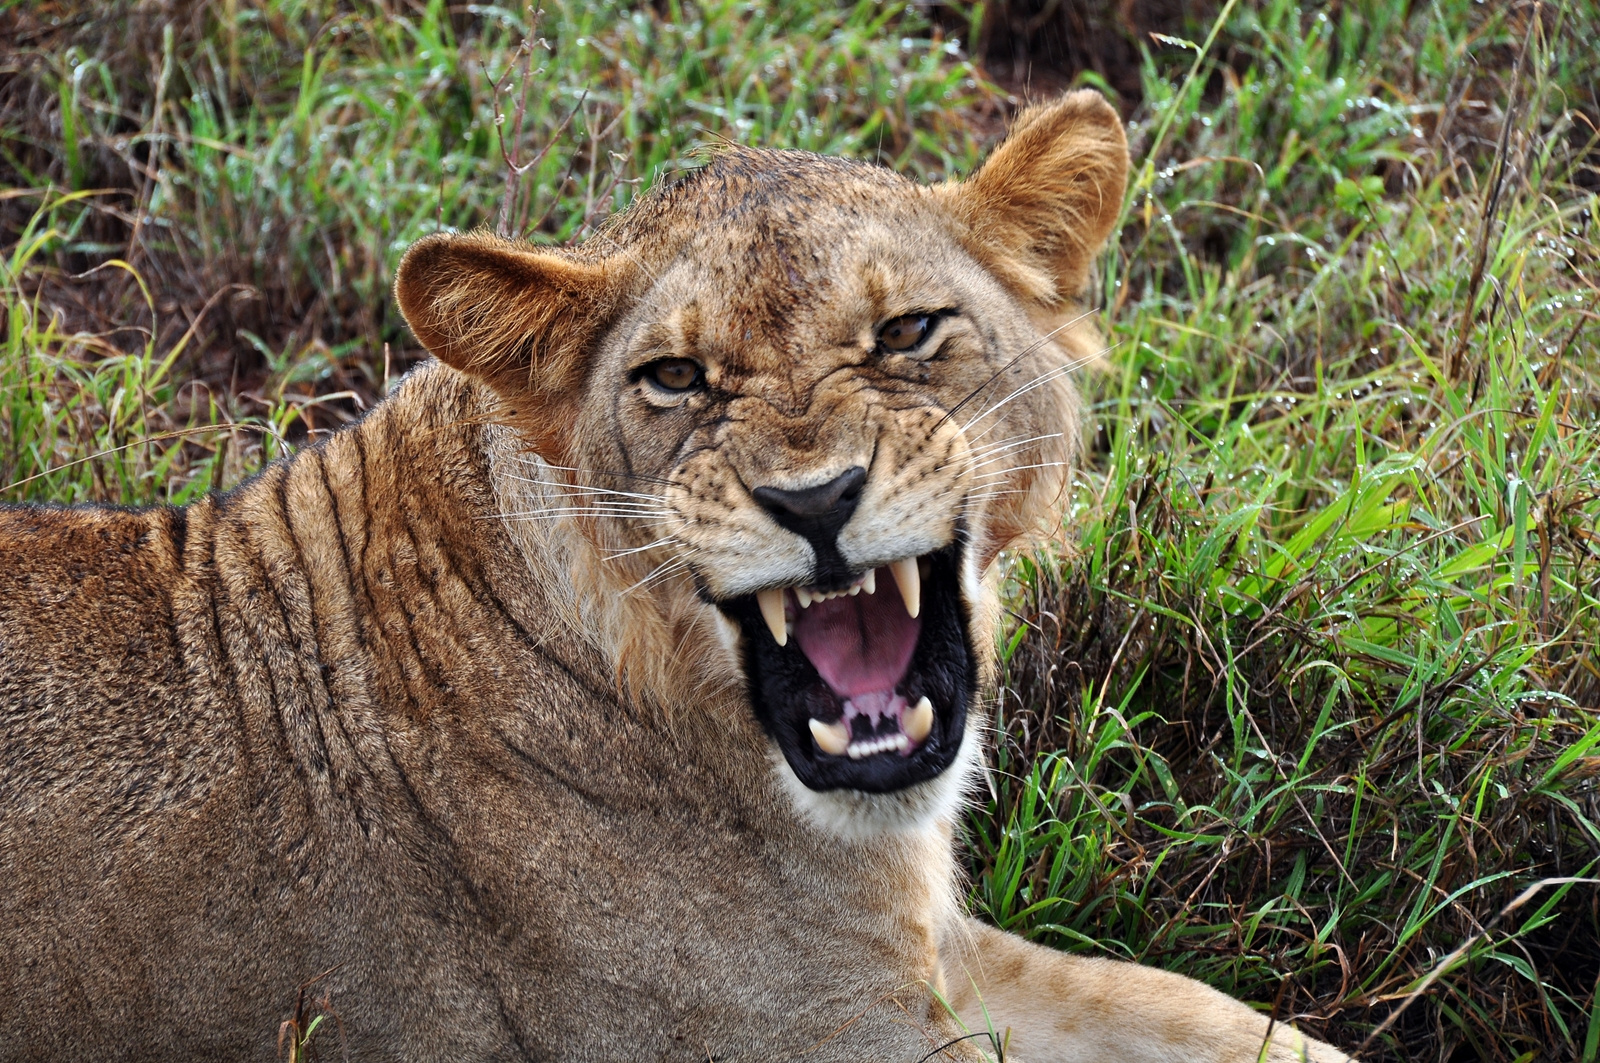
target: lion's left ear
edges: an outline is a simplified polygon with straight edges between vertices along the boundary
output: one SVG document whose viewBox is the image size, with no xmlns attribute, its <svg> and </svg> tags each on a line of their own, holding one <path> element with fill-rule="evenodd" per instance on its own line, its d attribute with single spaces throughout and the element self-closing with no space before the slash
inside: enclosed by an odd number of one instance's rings
<svg viewBox="0 0 1600 1063">
<path fill-rule="evenodd" d="M 1001 145 L 969 180 L 939 186 L 935 192 L 964 225 L 968 249 L 1026 299 L 1052 309 L 1079 295 L 1086 283 L 1093 258 L 1110 235 L 1120 212 L 1128 171 L 1127 143 L 1118 113 L 1096 91 L 1080 90 L 1022 112 Z"/>
<path fill-rule="evenodd" d="M 541 454 L 554 458 L 571 425 L 566 407 L 577 402 L 595 343 L 615 313 L 623 280 L 603 260 L 587 261 L 505 240 L 483 232 L 462 235 L 438 234 L 421 239 L 407 251 L 396 274 L 395 293 L 402 314 L 421 343 L 446 364 L 484 381 L 502 397 Z"/>
</svg>

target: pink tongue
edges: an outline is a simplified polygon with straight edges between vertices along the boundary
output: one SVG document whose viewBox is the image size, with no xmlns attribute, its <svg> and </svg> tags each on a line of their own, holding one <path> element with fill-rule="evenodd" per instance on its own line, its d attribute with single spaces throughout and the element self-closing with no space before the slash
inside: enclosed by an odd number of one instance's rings
<svg viewBox="0 0 1600 1063">
<path fill-rule="evenodd" d="M 894 583 L 885 570 L 877 581 L 877 593 L 838 597 L 798 610 L 793 631 L 798 645 L 830 688 L 843 699 L 874 692 L 889 693 L 904 676 L 920 632 L 920 618 L 910 618 Z"/>
</svg>

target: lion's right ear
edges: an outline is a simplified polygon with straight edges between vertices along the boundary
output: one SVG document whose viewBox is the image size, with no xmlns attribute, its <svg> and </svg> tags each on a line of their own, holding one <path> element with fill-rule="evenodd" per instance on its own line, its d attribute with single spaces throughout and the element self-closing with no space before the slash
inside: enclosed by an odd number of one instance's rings
<svg viewBox="0 0 1600 1063">
<path fill-rule="evenodd" d="M 593 345 L 614 314 L 620 283 L 604 261 L 584 261 L 481 233 L 431 235 L 417 242 L 405 254 L 396 276 L 395 293 L 401 311 L 414 334 L 440 361 L 487 382 L 516 413 L 519 425 L 531 431 L 541 454 L 571 424 L 561 408 L 577 400 Z"/>
</svg>

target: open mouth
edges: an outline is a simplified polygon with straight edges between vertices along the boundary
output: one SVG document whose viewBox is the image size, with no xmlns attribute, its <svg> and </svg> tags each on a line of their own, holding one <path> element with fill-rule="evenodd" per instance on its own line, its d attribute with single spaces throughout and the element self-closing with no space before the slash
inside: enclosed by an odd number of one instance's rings
<svg viewBox="0 0 1600 1063">
<path fill-rule="evenodd" d="M 813 790 L 851 789 L 869 792 L 892 792 L 938 775 L 952 763 L 959 749 L 975 680 L 967 637 L 969 618 L 959 592 L 959 544 L 940 551 L 859 572 L 841 585 L 773 588 L 720 603 L 744 631 L 745 665 L 755 712 L 801 782 Z"/>
</svg>

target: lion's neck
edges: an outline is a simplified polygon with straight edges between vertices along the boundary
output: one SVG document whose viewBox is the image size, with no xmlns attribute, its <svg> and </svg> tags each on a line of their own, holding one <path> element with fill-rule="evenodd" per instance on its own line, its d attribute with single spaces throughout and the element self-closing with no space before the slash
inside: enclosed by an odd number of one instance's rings
<svg viewBox="0 0 1600 1063">
<path fill-rule="evenodd" d="M 638 550 L 635 544 L 615 537 L 615 533 L 585 509 L 603 490 L 572 470 L 549 464 L 529 451 L 513 429 L 496 425 L 483 434 L 496 502 L 506 533 L 523 557 L 550 610 L 548 622 L 565 636 L 586 646 L 602 660 L 621 697 L 644 711 L 670 714 L 747 715 L 729 624 L 698 596 L 689 573 L 669 550 Z"/>
<path fill-rule="evenodd" d="M 814 809 L 782 785 L 787 769 L 775 762 L 746 699 L 730 624 L 698 596 L 689 576 L 672 558 L 608 537 L 607 526 L 583 512 L 598 486 L 529 452 L 517 431 L 499 422 L 492 394 L 450 370 L 436 367 L 416 372 L 390 401 L 354 431 L 370 459 L 375 448 L 411 493 L 384 511 L 409 515 L 405 534 L 386 533 L 385 540 L 422 553 L 433 536 L 461 554 L 446 567 L 477 574 L 485 589 L 470 591 L 475 601 L 492 600 L 500 615 L 481 618 L 498 635 L 462 635 L 486 645 L 501 637 L 535 647 L 586 688 L 586 697 L 608 701 L 609 723 L 567 718 L 561 726 L 604 746 L 616 727 L 651 747 L 645 756 L 668 771 L 718 779 L 710 789 L 768 820 L 807 821 L 828 836 L 855 844 L 890 835 L 908 836 L 944 828 L 956 813 L 974 758 L 964 757 L 960 769 L 899 801 L 867 802 L 871 809 Z M 422 580 L 412 591 L 424 603 L 435 591 Z M 415 520 L 434 521 L 439 527 L 410 529 Z"/>
</svg>

